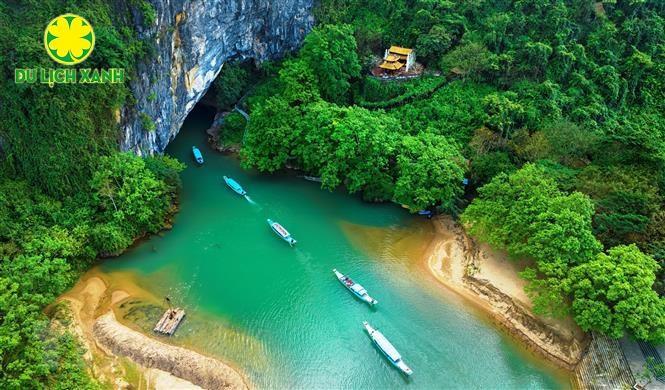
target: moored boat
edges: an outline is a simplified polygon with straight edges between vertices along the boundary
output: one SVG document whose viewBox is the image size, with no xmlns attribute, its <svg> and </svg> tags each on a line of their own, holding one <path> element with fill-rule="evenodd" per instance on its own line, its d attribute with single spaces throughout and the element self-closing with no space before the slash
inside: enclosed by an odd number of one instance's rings
<svg viewBox="0 0 665 390">
<path fill-rule="evenodd" d="M 366 321 L 364 321 L 363 325 L 373 342 L 390 362 L 403 373 L 408 376 L 412 375 L 413 371 L 403 361 L 401 356 L 394 346 L 391 344 L 381 332 L 374 328 Z"/>
<path fill-rule="evenodd" d="M 204 162 L 203 157 L 200 150 L 195 146 L 194 147 L 193 145 L 192 150 L 195 160 L 198 162 L 196 163 L 203 164 Z"/>
<path fill-rule="evenodd" d="M 341 273 L 334 268 L 333 271 L 339 281 L 350 291 L 356 296 L 363 301 L 367 303 L 372 306 L 378 303 L 378 301 L 371 297 L 367 292 L 364 287 L 357 283 L 347 276 Z"/>
<path fill-rule="evenodd" d="M 426 210 L 426 209 L 424 210 L 419 210 L 417 213 L 418 215 L 425 216 L 428 218 L 432 218 L 434 214 L 433 213 L 431 210 Z"/>
<path fill-rule="evenodd" d="M 270 226 L 275 233 L 281 238 L 292 246 L 296 244 L 296 242 L 297 242 L 283 226 L 278 223 L 273 221 L 270 219 L 266 220 Z"/>
<path fill-rule="evenodd" d="M 223 178 L 228 187 L 230 187 L 233 191 L 242 196 L 246 196 L 246 191 L 244 190 L 240 184 L 233 179 L 226 176 L 223 176 Z"/>
</svg>

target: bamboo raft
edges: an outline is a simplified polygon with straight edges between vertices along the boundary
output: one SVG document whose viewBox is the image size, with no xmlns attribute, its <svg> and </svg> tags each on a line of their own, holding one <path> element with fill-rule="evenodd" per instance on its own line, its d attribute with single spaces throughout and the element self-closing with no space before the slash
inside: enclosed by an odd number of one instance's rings
<svg viewBox="0 0 665 390">
<path fill-rule="evenodd" d="M 185 312 L 182 308 L 177 308 L 171 309 L 169 308 L 157 323 L 154 329 L 155 332 L 163 334 L 169 336 L 173 335 L 185 316 Z"/>
</svg>

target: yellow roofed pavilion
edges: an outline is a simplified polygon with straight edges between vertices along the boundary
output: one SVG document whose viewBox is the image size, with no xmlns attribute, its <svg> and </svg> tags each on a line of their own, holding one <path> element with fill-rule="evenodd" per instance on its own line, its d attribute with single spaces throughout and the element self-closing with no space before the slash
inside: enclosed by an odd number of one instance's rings
<svg viewBox="0 0 665 390">
<path fill-rule="evenodd" d="M 382 69 L 393 72 L 404 69 L 408 72 L 410 67 L 412 66 L 415 60 L 415 57 L 413 49 L 392 45 L 385 53 L 382 63 L 379 64 L 379 68 Z"/>
</svg>

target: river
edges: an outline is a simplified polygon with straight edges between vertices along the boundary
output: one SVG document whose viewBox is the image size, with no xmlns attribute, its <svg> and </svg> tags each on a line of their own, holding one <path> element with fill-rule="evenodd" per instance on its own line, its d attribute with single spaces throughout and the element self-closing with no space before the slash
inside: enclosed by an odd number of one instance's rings
<svg viewBox="0 0 665 390">
<path fill-rule="evenodd" d="M 203 109 L 196 108 L 166 152 L 187 164 L 181 176 L 183 184 L 178 212 L 171 230 L 142 242 L 121 256 L 104 262 L 97 271 L 120 284 L 129 279 L 152 297 L 152 305 L 143 304 L 140 295 L 122 305 L 123 321 L 148 330 L 163 310 L 155 305 L 164 295 L 187 310 L 187 317 L 171 341 L 221 358 L 242 370 L 257 388 L 297 388 L 318 389 L 341 388 L 383 389 L 388 388 L 567 388 L 567 377 L 532 356 L 494 327 L 484 317 L 439 286 L 425 273 L 421 259 L 433 231 L 429 222 L 391 204 L 368 204 L 341 191 L 329 192 L 292 174 L 262 175 L 240 169 L 237 159 L 216 153 L 206 145 L 204 132 L 213 117 Z M 387 362 L 362 329 L 364 319 L 380 329 L 397 348 L 414 371 L 412 378 L 405 378 Z M 379 302 L 374 310 L 353 297 L 333 276 L 333 267 L 361 282 Z M 294 249 L 273 234 L 266 222 L 267 217 L 282 223 L 299 242 Z M 232 192 L 222 182 L 222 175 L 232 176 L 243 185 L 251 197 L 252 203 Z M 191 146 L 196 144 L 202 151 L 206 162 L 199 168 L 192 159 Z"/>
</svg>

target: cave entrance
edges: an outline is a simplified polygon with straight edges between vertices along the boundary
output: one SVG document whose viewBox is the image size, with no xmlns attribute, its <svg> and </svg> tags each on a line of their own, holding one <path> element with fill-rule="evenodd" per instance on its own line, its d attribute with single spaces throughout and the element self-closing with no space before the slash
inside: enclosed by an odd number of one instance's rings
<svg viewBox="0 0 665 390">
<path fill-rule="evenodd" d="M 190 160 L 192 156 L 192 147 L 196 147 L 203 152 L 204 157 L 215 151 L 210 146 L 208 130 L 212 127 L 217 110 L 213 107 L 199 102 L 194 107 L 189 113 L 180 128 L 178 133 L 165 149 L 165 153 L 179 159 L 189 165 Z"/>
<path fill-rule="evenodd" d="M 207 131 L 212 147 L 221 152 L 234 153 L 238 152 L 245 140 L 249 117 L 248 97 L 255 91 L 275 76 L 274 67 L 266 66 L 262 67 L 252 60 L 245 60 L 226 63 L 197 105 L 213 109 L 216 113 Z"/>
<path fill-rule="evenodd" d="M 166 149 L 167 154 L 175 148 L 171 144 L 183 142 L 180 138 L 185 138 L 190 142 L 195 142 L 203 152 L 202 146 L 222 152 L 233 153 L 238 152 L 243 144 L 249 119 L 247 97 L 254 91 L 274 76 L 273 67 L 261 67 L 251 60 L 240 62 L 228 62 L 224 65 L 217 78 L 212 82 L 207 90 L 188 115 L 175 138 Z M 204 137 L 205 144 L 203 146 L 200 137 Z"/>
</svg>

